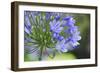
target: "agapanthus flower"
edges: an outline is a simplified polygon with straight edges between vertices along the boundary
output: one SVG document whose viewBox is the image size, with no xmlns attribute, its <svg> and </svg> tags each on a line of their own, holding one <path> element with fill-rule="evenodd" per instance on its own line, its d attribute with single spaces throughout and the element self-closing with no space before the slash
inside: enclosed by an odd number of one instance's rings
<svg viewBox="0 0 100 73">
<path fill-rule="evenodd" d="M 60 21 L 56 21 L 55 19 L 51 22 L 50 23 L 50 30 L 56 33 L 60 33 L 63 29 L 63 27 L 61 27 L 61 23 L 62 24 Z"/>
<path fill-rule="evenodd" d="M 52 34 L 54 39 L 56 39 L 60 41 L 64 39 L 65 38 L 58 33 L 53 32 L 53 34 Z"/>
<path fill-rule="evenodd" d="M 75 19 L 74 21 L 73 17 L 69 16 L 66 17 L 62 19 L 64 20 L 61 20 L 66 22 L 62 24 L 60 22 L 62 21 L 58 21 L 54 20 L 51 22 L 50 23 L 51 30 L 53 31 L 53 37 L 57 39 L 57 43 L 55 48 L 59 51 L 63 52 L 67 52 L 68 50 L 72 50 L 73 49 L 80 44 L 79 43 L 78 41 L 81 39 L 80 32 L 78 31 L 78 27 L 74 25 L 75 23 Z M 64 39 L 64 37 L 60 35 L 60 31 L 61 33 L 63 29 L 62 25 L 63 26 L 68 28 L 65 30 L 65 34 L 71 35 L 70 36 L 66 38 L 66 36 Z M 59 42 L 59 36 L 61 38 Z M 58 23 L 58 27 L 57 25 Z M 58 31 L 59 29 L 59 33 Z"/>
<path fill-rule="evenodd" d="M 65 15 L 65 13 L 63 16 L 63 13 L 51 12 L 39 12 L 33 11 L 35 12 L 29 11 L 25 11 L 25 16 L 24 14 L 25 18 L 24 21 L 25 29 L 24 27 L 25 34 L 24 41 L 25 41 L 24 45 L 25 51 L 29 53 L 30 54 L 31 52 L 33 56 L 34 54 L 32 53 L 38 54 L 34 56 L 37 56 L 38 58 L 38 60 L 43 60 L 47 58 L 45 57 L 49 57 L 48 56 L 52 58 L 56 55 L 56 52 L 60 52 L 61 53 L 70 51 L 74 49 L 79 45 L 81 44 L 77 41 L 81 40 L 80 31 L 79 32 L 79 27 L 75 25 L 75 22 L 74 17 Z"/>
<path fill-rule="evenodd" d="M 75 22 L 75 21 L 72 16 L 68 16 L 62 19 L 66 21 L 66 24 L 63 25 L 70 27 L 74 26 Z"/>
</svg>

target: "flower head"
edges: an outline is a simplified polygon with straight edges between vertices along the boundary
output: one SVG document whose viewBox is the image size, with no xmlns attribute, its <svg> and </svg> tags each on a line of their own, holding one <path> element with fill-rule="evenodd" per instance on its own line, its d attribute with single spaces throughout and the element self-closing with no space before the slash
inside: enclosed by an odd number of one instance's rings
<svg viewBox="0 0 100 73">
<path fill-rule="evenodd" d="M 24 27 L 25 35 L 24 41 L 25 45 L 24 44 L 25 51 L 26 51 L 30 53 L 34 53 L 38 55 L 35 55 L 39 57 L 39 60 L 43 60 L 44 55 L 46 56 L 50 56 L 50 58 L 52 54 L 52 59 L 55 55 L 56 51 L 63 52 L 61 53 L 66 52 L 67 52 L 76 48 L 76 46 L 77 46 L 81 44 L 77 41 L 81 40 L 80 32 L 77 25 L 76 27 L 75 25 L 75 21 L 73 17 L 71 16 L 66 16 L 62 14 L 64 13 L 50 12 L 38 12 L 34 11 L 34 12 L 25 11 L 24 17 L 25 17 L 24 21 L 25 29 Z"/>
<path fill-rule="evenodd" d="M 56 49 L 61 51 L 62 52 L 67 52 L 68 50 L 72 50 L 73 49 L 77 46 L 80 45 L 78 41 L 81 40 L 80 31 L 79 33 L 78 28 L 79 27 L 75 26 L 75 20 L 70 16 L 68 16 L 62 19 L 67 22 L 64 24 L 63 23 L 64 27 L 67 27 L 66 31 L 65 29 L 65 34 L 71 35 L 69 37 L 65 38 L 63 38 L 63 40 L 59 42 L 58 40 L 58 43 L 56 45 Z"/>
</svg>

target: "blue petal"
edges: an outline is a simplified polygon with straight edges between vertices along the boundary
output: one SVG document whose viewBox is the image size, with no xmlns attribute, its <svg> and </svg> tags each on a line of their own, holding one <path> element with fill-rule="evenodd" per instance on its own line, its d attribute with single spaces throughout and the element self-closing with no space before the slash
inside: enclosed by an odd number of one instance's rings
<svg viewBox="0 0 100 73">
<path fill-rule="evenodd" d="M 25 27 L 24 29 L 27 34 L 30 34 L 30 31 Z"/>
<path fill-rule="evenodd" d="M 62 19 L 64 20 L 69 20 L 73 17 L 72 16 L 68 16 L 64 18 Z"/>
<path fill-rule="evenodd" d="M 57 16 L 54 18 L 58 21 L 60 18 L 60 16 Z"/>
<path fill-rule="evenodd" d="M 65 20 L 67 22 L 63 25 L 65 26 L 69 26 L 70 27 L 74 26 L 75 22 L 75 20 L 70 16 L 65 17 L 63 20 Z"/>
</svg>

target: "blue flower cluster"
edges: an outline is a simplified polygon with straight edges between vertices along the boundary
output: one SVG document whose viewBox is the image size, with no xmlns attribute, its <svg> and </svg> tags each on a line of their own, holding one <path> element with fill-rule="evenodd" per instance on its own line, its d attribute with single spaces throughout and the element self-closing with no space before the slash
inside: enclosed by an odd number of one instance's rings
<svg viewBox="0 0 100 73">
<path fill-rule="evenodd" d="M 80 32 L 78 30 L 78 26 L 73 25 L 75 24 L 75 21 L 72 16 L 68 16 L 66 17 L 65 17 L 61 20 L 63 21 L 61 21 L 57 19 L 56 21 L 56 17 L 53 21 L 50 22 L 50 29 L 53 33 L 53 38 L 55 38 L 57 42 L 56 46 L 55 47 L 58 51 L 62 52 L 66 52 L 75 48 L 79 45 L 79 42 L 77 41 L 81 40 Z M 68 37 L 64 37 L 61 35 L 59 34 L 63 31 L 65 32 L 65 34 L 71 35 Z M 63 30 L 65 28 L 63 27 L 67 27 L 67 29 Z"/>
<path fill-rule="evenodd" d="M 37 12 L 25 11 L 24 16 L 24 21 L 25 29 L 24 27 L 25 40 L 24 38 L 25 43 L 24 47 L 30 52 L 31 52 L 31 53 L 35 51 L 35 53 L 37 52 L 39 57 L 39 52 L 40 54 L 40 58 L 43 54 L 45 55 L 46 53 L 49 57 L 51 53 L 54 57 L 55 53 L 54 49 L 59 52 L 67 52 L 74 49 L 75 48 L 79 45 L 81 44 L 77 41 L 81 40 L 80 32 L 78 26 L 75 26 L 75 21 L 73 17 L 72 16 L 64 15 L 64 13 L 50 12 Z M 42 49 L 43 48 L 45 49 Z"/>
</svg>

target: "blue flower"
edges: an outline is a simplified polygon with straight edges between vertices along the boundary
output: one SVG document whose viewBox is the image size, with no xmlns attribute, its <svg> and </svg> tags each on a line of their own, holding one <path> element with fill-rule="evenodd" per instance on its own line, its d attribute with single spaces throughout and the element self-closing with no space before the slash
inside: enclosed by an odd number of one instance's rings
<svg viewBox="0 0 100 73">
<path fill-rule="evenodd" d="M 63 40 L 64 38 L 64 37 L 57 33 L 53 33 L 53 38 L 59 41 Z"/>
<path fill-rule="evenodd" d="M 81 35 L 80 37 L 79 32 L 76 33 L 72 35 L 70 40 L 72 43 L 73 47 L 75 47 L 79 45 L 79 42 L 77 41 L 81 40 Z"/>
<path fill-rule="evenodd" d="M 60 41 L 58 41 L 55 47 L 59 52 L 68 52 L 68 49 L 66 48 L 68 48 L 65 42 L 66 42 L 65 39 L 59 42 Z M 68 46 L 69 46 L 69 45 L 68 44 Z"/>
<path fill-rule="evenodd" d="M 46 12 L 46 20 L 50 20 L 52 15 L 52 13 L 50 12 Z"/>
<path fill-rule="evenodd" d="M 72 16 L 68 16 L 62 19 L 66 21 L 67 22 L 63 25 L 66 26 L 70 26 L 68 27 L 73 26 L 74 26 L 75 22 L 75 21 Z"/>
<path fill-rule="evenodd" d="M 75 48 L 77 47 L 75 46 L 81 45 L 77 42 L 74 42 L 70 41 L 70 40 L 66 42 L 66 40 L 64 38 L 62 41 L 58 41 L 55 47 L 59 52 L 67 52 L 74 49 Z"/>
<path fill-rule="evenodd" d="M 36 56 L 38 56 L 39 60 L 43 60 L 44 54 L 46 57 L 46 53 L 48 57 L 49 56 L 54 57 L 55 55 L 55 51 L 63 52 L 67 52 L 74 49 L 79 45 L 80 45 L 79 40 L 81 40 L 80 32 L 78 26 L 75 26 L 75 21 L 73 17 L 71 16 L 66 16 L 66 15 L 62 13 L 52 12 L 41 12 L 33 11 L 35 12 L 25 11 L 24 16 L 25 17 L 24 22 L 25 27 L 24 28 L 25 37 L 24 38 L 24 44 L 25 42 L 24 46 L 25 50 L 29 52 L 27 53 L 33 53 L 33 52 L 37 54 Z M 42 50 L 43 49 L 45 50 Z"/>
<path fill-rule="evenodd" d="M 64 38 L 60 41 L 58 41 L 56 45 L 56 49 L 62 52 L 67 52 L 68 50 L 72 50 L 73 49 L 77 46 L 81 44 L 77 41 L 81 40 L 80 32 L 78 31 L 78 27 L 73 24 L 75 24 L 75 20 L 70 16 L 63 18 L 63 20 L 67 22 L 63 24 L 65 25 L 64 26 L 68 28 L 68 29 L 65 30 L 65 33 L 71 36 Z M 57 36 L 56 35 L 56 37 L 57 37 Z"/>
<path fill-rule="evenodd" d="M 30 34 L 31 32 L 31 24 L 29 18 L 29 16 L 26 12 L 25 14 L 25 18 L 24 21 L 25 19 L 24 25 L 25 25 L 24 29 L 27 34 Z"/>
<path fill-rule="evenodd" d="M 58 21 L 57 22 L 54 18 L 54 20 L 50 22 L 50 30 L 56 33 L 60 33 L 63 29 L 63 27 L 61 27 L 62 22 Z"/>
<path fill-rule="evenodd" d="M 54 20 L 50 22 L 50 29 L 52 33 L 54 39 L 58 40 L 59 41 L 63 40 L 65 38 L 59 34 L 61 33 L 59 32 L 62 32 L 63 28 L 61 25 L 62 25 L 62 22 L 57 20 L 59 17 L 57 19 L 55 18 Z"/>
<path fill-rule="evenodd" d="M 28 28 L 27 27 L 26 25 L 24 29 L 27 34 L 30 34 L 30 32 Z"/>
<path fill-rule="evenodd" d="M 55 16 L 56 21 L 58 21 L 60 18 L 60 16 Z"/>
<path fill-rule="evenodd" d="M 69 28 L 68 27 L 67 33 L 73 34 L 77 32 L 78 32 L 78 26 L 73 26 Z"/>
</svg>

